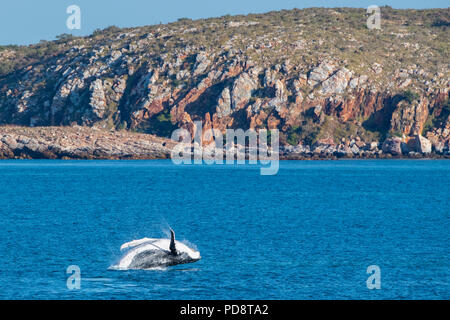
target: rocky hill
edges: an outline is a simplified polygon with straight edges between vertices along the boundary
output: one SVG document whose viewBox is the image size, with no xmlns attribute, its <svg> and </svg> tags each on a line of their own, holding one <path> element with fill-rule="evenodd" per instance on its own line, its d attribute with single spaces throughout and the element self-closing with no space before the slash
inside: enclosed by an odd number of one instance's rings
<svg viewBox="0 0 450 320">
<path fill-rule="evenodd" d="M 382 30 L 371 30 L 366 27 L 367 15 L 365 9 L 336 8 L 332 9 L 316 8 L 197 20 L 181 19 L 175 23 L 126 29 L 114 27 L 96 31 L 89 37 L 58 36 L 58 40 L 27 46 L 0 46 L 0 125 L 37 126 L 79 126 L 116 131 L 130 131 L 169 137 L 175 128 L 184 127 L 191 131 L 195 129 L 194 121 L 203 120 L 203 128 L 280 129 L 280 144 L 286 152 L 299 153 L 316 152 L 333 154 L 360 155 L 364 152 L 402 154 L 413 152 L 426 153 L 430 149 L 438 154 L 448 154 L 450 141 L 449 66 L 449 40 L 450 9 L 414 10 L 396 10 L 382 6 Z"/>
</svg>

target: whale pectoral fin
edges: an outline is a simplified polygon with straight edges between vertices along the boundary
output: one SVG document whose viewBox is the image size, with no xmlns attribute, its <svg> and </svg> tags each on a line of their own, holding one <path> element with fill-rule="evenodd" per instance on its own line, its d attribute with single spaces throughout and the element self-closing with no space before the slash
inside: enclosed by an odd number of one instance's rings
<svg viewBox="0 0 450 320">
<path fill-rule="evenodd" d="M 145 238 L 144 239 L 136 240 L 134 240 L 130 242 L 123 244 L 120 249 L 122 251 L 136 247 L 143 244 L 147 242 L 155 241 L 155 239 Z"/>
<path fill-rule="evenodd" d="M 175 234 L 173 230 L 171 229 L 170 228 L 171 236 L 170 249 L 170 253 L 175 256 L 178 255 L 176 248 L 175 241 Z"/>
</svg>

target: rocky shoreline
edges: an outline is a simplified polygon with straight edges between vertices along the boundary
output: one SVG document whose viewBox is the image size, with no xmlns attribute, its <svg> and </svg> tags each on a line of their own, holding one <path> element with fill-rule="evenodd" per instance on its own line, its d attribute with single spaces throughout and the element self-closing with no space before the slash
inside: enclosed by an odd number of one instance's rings
<svg viewBox="0 0 450 320">
<path fill-rule="evenodd" d="M 0 127 L 0 159 L 112 159 L 163 159 L 170 158 L 170 152 L 175 144 L 173 141 L 146 134 L 141 134 L 122 131 L 111 131 L 78 126 L 74 127 L 41 127 L 37 128 L 19 127 Z"/>
<path fill-rule="evenodd" d="M 125 131 L 111 131 L 79 126 L 69 127 L 40 127 L 34 128 L 9 126 L 0 128 L 0 159 L 49 159 L 80 160 L 169 159 L 176 142 L 171 140 L 147 134 L 134 133 Z M 279 156 L 280 160 L 328 160 L 351 159 L 450 159 L 450 153 L 448 149 L 438 151 L 432 150 L 428 140 L 418 135 L 413 139 L 405 140 L 397 137 L 389 138 L 382 144 L 375 142 L 366 144 L 357 139 L 350 141 L 343 141 L 338 145 L 318 143 L 312 146 L 280 146 Z M 237 152 L 243 153 L 248 157 L 248 149 L 237 145 Z"/>
<path fill-rule="evenodd" d="M 286 146 L 280 148 L 280 158 L 285 159 L 314 159 L 318 160 L 323 159 L 394 159 L 450 159 L 450 147 L 443 145 L 439 149 L 427 139 L 419 134 L 413 137 L 392 137 L 388 138 L 382 143 L 377 142 L 365 143 L 358 137 L 350 141 L 347 139 L 342 139 L 341 143 L 337 145 L 330 141 L 320 141 L 316 143 L 311 147 L 301 145 L 296 147 Z"/>
<path fill-rule="evenodd" d="M 400 155 L 384 154 L 386 153 L 371 155 L 373 154 L 363 155 L 352 155 L 330 154 L 294 154 L 280 154 L 280 160 L 309 160 L 313 161 L 328 160 L 348 160 L 352 159 L 357 160 L 437 160 L 450 159 L 450 154 L 442 155 L 434 153 L 428 154 L 414 154 Z"/>
<path fill-rule="evenodd" d="M 383 6 L 383 29 L 378 31 L 367 29 L 366 9 L 351 8 L 288 10 L 245 16 L 232 16 L 191 21 L 183 19 L 175 23 L 122 29 L 108 28 L 85 37 L 65 36 L 56 41 L 42 42 L 28 46 L 0 46 L 0 126 L 93 128 L 91 140 L 83 138 L 83 129 L 64 129 L 55 135 L 13 132 L 2 144 L 2 157 L 59 158 L 168 158 L 168 148 L 146 143 L 160 137 L 168 137 L 178 128 L 187 129 L 192 137 L 200 121 L 204 130 L 216 129 L 223 133 L 228 129 L 279 130 L 280 152 L 283 158 L 349 158 L 420 157 L 447 157 L 450 144 L 450 70 L 448 62 L 448 25 L 450 9 L 416 10 L 399 10 Z M 74 141 L 74 145 L 56 137 L 61 134 Z M 416 146 L 420 134 L 424 149 Z M 107 133 L 101 138 L 99 129 Z"/>
</svg>

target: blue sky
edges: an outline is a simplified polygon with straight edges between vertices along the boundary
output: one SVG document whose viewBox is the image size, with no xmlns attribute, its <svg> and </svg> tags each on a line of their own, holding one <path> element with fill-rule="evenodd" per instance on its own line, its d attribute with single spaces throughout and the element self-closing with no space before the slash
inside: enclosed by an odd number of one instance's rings
<svg viewBox="0 0 450 320">
<path fill-rule="evenodd" d="M 101 29 L 113 25 L 121 27 L 130 27 L 170 22 L 182 17 L 186 17 L 194 19 L 222 16 L 228 14 L 237 14 L 260 13 L 274 10 L 313 7 L 367 7 L 371 5 L 389 5 L 395 8 L 445 8 L 449 6 L 449 0 L 400 0 L 396 1 L 378 0 L 337 0 L 333 1 L 321 0 L 308 1 L 294 0 L 228 0 L 224 1 L 210 0 L 2 0 L 0 6 L 0 45 L 37 43 L 41 40 L 53 40 L 57 34 L 70 33 L 77 35 L 87 35 L 97 28 Z M 67 29 L 66 22 L 68 15 L 65 8 L 74 4 L 81 8 L 82 18 L 81 30 L 75 32 Z"/>
</svg>

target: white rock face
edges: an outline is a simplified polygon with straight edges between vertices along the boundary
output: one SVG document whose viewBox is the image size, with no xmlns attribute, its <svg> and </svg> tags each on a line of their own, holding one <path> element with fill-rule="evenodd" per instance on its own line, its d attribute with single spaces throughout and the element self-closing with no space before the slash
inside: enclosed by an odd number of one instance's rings
<svg viewBox="0 0 450 320">
<path fill-rule="evenodd" d="M 320 91 L 321 95 L 326 95 L 334 93 L 339 94 L 343 93 L 344 91 L 347 87 L 352 74 L 348 69 L 344 68 L 342 68 L 329 78 L 322 83 L 322 87 Z"/>
<path fill-rule="evenodd" d="M 273 106 L 278 112 L 281 110 L 281 106 L 285 105 L 287 101 L 288 97 L 287 96 L 286 88 L 283 82 L 279 80 L 278 79 L 275 83 L 275 91 L 276 89 L 275 97 L 269 103 L 269 105 Z"/>
<path fill-rule="evenodd" d="M 416 145 L 416 151 L 421 153 L 423 154 L 427 154 L 431 153 L 432 149 L 432 145 L 430 141 L 424 137 L 420 135 L 417 135 L 415 139 Z"/>
<path fill-rule="evenodd" d="M 98 79 L 91 84 L 90 88 L 91 94 L 90 105 L 92 108 L 93 113 L 97 116 L 97 117 L 102 118 L 106 109 L 106 100 L 103 88 L 102 80 Z"/>
<path fill-rule="evenodd" d="M 308 83 L 309 85 L 314 86 L 323 81 L 327 79 L 334 69 L 334 67 L 331 63 L 327 62 L 322 62 L 321 64 L 312 70 L 309 76 Z"/>
<path fill-rule="evenodd" d="M 196 58 L 196 63 L 194 72 L 194 76 L 200 75 L 201 74 L 206 71 L 206 70 L 211 63 L 206 54 L 202 52 L 203 53 L 199 53 Z"/>
<path fill-rule="evenodd" d="M 232 100 L 232 109 L 237 110 L 241 109 L 250 99 L 254 90 L 257 88 L 257 84 L 255 80 L 247 73 L 242 73 L 239 77 L 234 83 L 231 96 Z"/>
<path fill-rule="evenodd" d="M 231 114 L 231 96 L 229 88 L 228 87 L 223 90 L 216 107 L 216 112 L 218 113 L 218 117 L 221 118 L 227 116 Z"/>
</svg>

